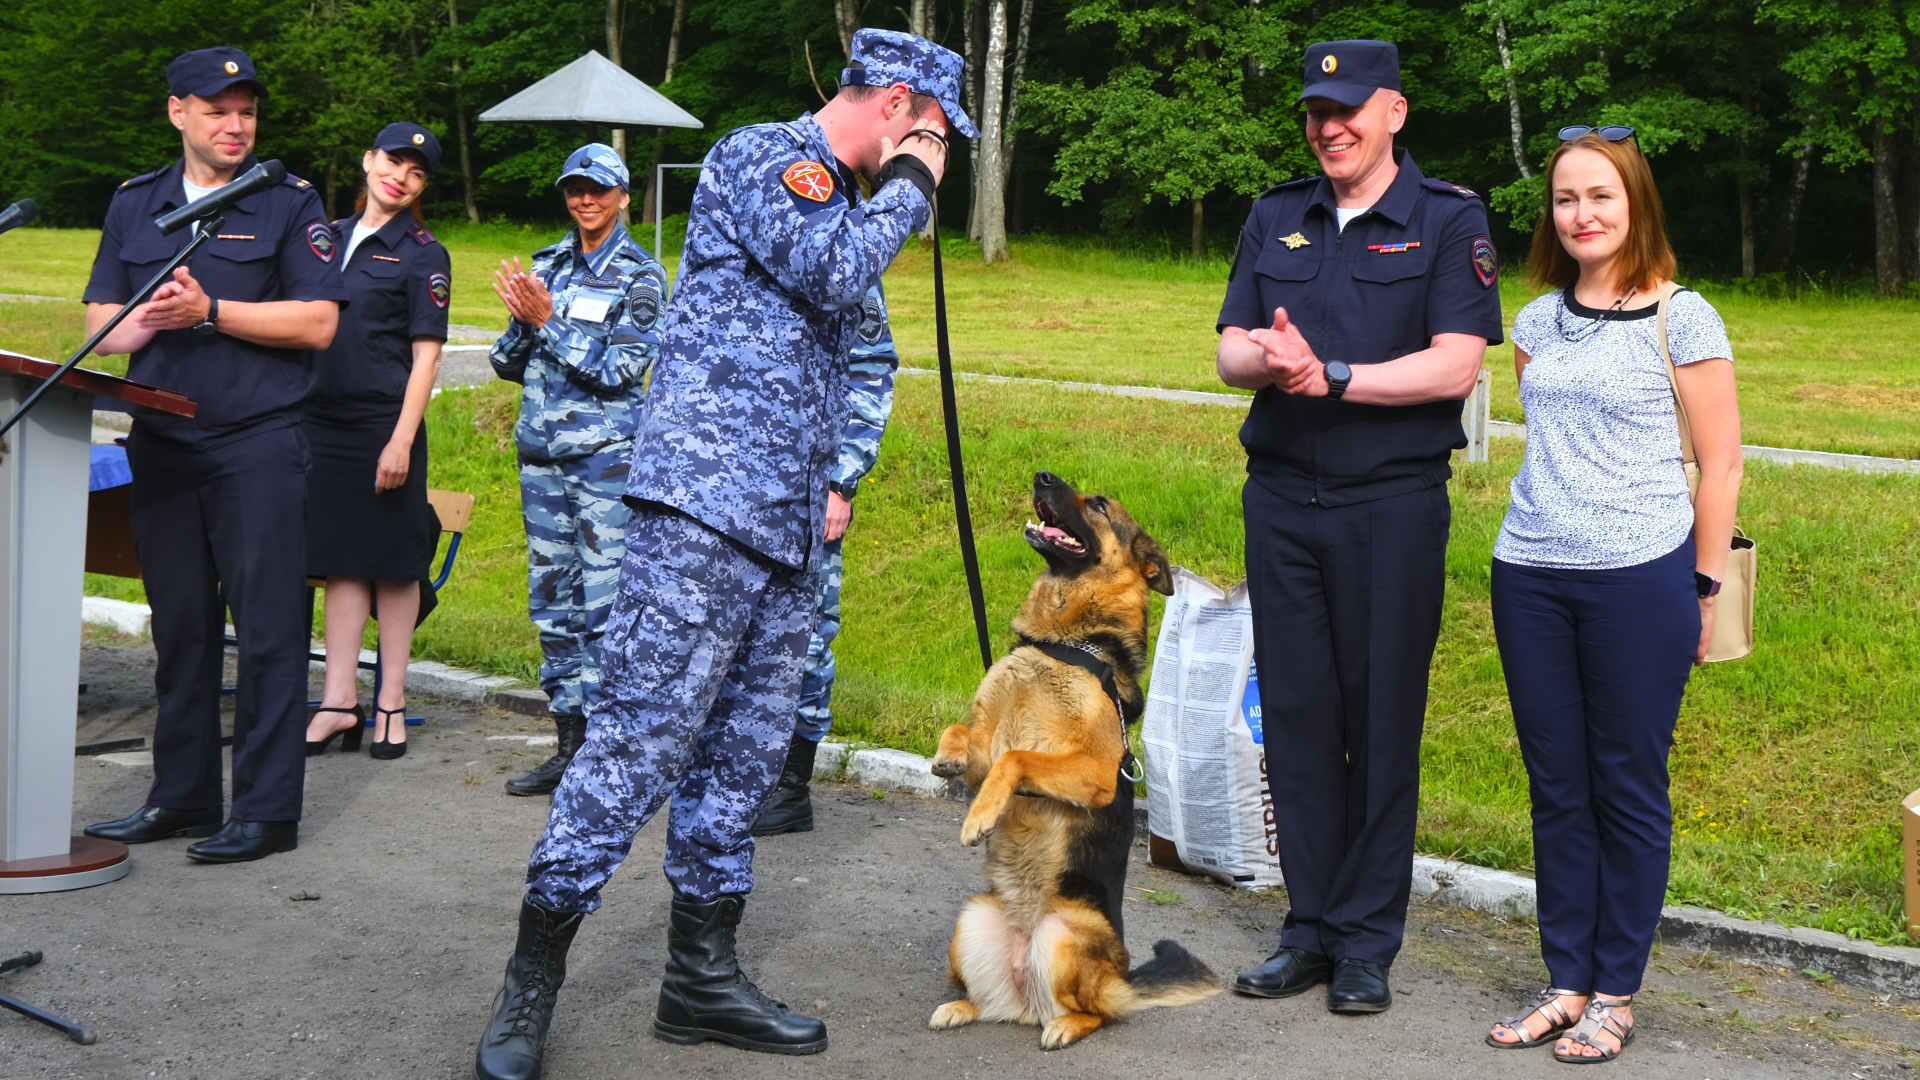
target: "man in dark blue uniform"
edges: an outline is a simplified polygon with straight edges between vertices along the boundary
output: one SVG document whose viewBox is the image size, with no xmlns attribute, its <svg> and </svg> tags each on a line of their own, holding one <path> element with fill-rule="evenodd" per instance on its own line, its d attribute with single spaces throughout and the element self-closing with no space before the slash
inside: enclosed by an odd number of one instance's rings
<svg viewBox="0 0 1920 1080">
<path fill-rule="evenodd" d="M 1225 383 L 1258 391 L 1241 433 L 1250 477 L 1243 494 L 1260 695 L 1280 854 L 1291 905 L 1275 956 L 1235 982 L 1242 994 L 1283 998 L 1330 980 L 1329 1009 L 1345 1013 L 1383 1012 L 1393 1001 L 1386 974 L 1401 944 L 1410 889 L 1427 676 L 1441 621 L 1451 450 L 1466 447 L 1460 416 L 1489 344 L 1502 340 L 1495 257 L 1482 201 L 1467 189 L 1425 177 L 1392 139 L 1407 119 L 1394 44 L 1362 40 L 1315 44 L 1306 53 L 1306 134 L 1325 175 L 1278 186 L 1258 199 L 1241 236 L 1219 324 L 1218 370 Z"/>
<path fill-rule="evenodd" d="M 152 611 L 158 702 L 152 789 L 143 807 L 125 819 L 89 826 L 85 833 L 132 843 L 212 834 L 186 851 L 200 862 L 241 862 L 295 847 L 303 797 L 305 708 L 310 630 L 304 586 L 307 448 L 298 411 L 309 384 L 306 351 L 329 345 L 347 295 L 334 262 L 338 249 L 309 184 L 290 176 L 284 184 L 241 200 L 225 213 L 221 231 L 99 345 L 100 354 L 131 353 L 129 378 L 184 393 L 199 405 L 195 418 L 137 412 L 127 447 L 132 476 L 132 529 Z M 212 48 L 183 54 L 168 67 L 169 117 L 182 134 L 182 160 L 122 184 L 111 204 L 85 296 L 89 334 L 105 324 L 190 237 L 190 229 L 162 236 L 152 218 L 221 187 L 252 166 L 257 99 L 265 93 L 248 57 L 236 48 Z M 230 610 L 239 640 L 239 673 L 232 754 L 233 799 L 223 827 L 220 707 L 224 626 Z"/>
</svg>

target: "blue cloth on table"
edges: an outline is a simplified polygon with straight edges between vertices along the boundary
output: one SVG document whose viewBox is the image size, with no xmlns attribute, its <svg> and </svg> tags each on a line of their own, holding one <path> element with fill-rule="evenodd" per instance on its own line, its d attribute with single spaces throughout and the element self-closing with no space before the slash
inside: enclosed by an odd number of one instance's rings
<svg viewBox="0 0 1920 1080">
<path fill-rule="evenodd" d="M 117 444 L 96 444 L 91 447 L 90 480 L 89 492 L 102 490 L 129 484 L 132 478 L 125 447 Z"/>
</svg>

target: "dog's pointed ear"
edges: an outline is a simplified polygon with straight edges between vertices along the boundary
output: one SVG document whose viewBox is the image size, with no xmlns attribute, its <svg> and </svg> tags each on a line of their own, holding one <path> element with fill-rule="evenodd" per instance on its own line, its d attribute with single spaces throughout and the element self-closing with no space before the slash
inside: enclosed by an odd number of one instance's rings
<svg viewBox="0 0 1920 1080">
<path fill-rule="evenodd" d="M 1157 542 L 1142 531 L 1133 544 L 1134 553 L 1142 574 L 1153 590 L 1169 596 L 1174 593 L 1169 560 Z"/>
</svg>

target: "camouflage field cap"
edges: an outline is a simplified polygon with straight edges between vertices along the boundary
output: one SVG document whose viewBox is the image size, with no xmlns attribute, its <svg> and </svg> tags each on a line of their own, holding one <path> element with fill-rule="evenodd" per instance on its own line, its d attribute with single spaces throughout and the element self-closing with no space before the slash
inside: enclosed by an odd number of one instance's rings
<svg viewBox="0 0 1920 1080">
<path fill-rule="evenodd" d="M 841 72 L 841 84 L 886 87 L 900 82 L 916 93 L 937 98 L 952 128 L 967 138 L 978 138 L 979 132 L 958 102 L 963 63 L 961 56 L 926 39 L 902 32 L 862 28 L 853 36 L 849 65 Z"/>
<path fill-rule="evenodd" d="M 582 176 L 609 187 L 617 186 L 623 191 L 630 191 L 630 176 L 626 165 L 612 147 L 597 142 L 584 145 L 570 154 L 559 177 L 555 180 L 555 188 L 560 187 L 569 177 Z"/>
</svg>

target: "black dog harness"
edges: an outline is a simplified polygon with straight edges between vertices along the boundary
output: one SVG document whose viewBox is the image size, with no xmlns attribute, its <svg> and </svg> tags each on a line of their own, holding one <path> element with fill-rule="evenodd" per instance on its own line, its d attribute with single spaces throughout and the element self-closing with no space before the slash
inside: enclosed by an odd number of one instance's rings
<svg viewBox="0 0 1920 1080">
<path fill-rule="evenodd" d="M 1144 704 L 1131 704 L 1123 698 L 1118 689 L 1113 666 L 1099 647 L 1087 642 L 1062 642 L 1040 641 L 1019 634 L 1014 647 L 1033 647 L 1054 660 L 1077 667 L 1094 675 L 1114 705 L 1120 720 L 1123 749 L 1119 775 L 1130 782 L 1138 782 L 1144 775 L 1127 742 L 1127 726 L 1143 714 Z"/>
</svg>

